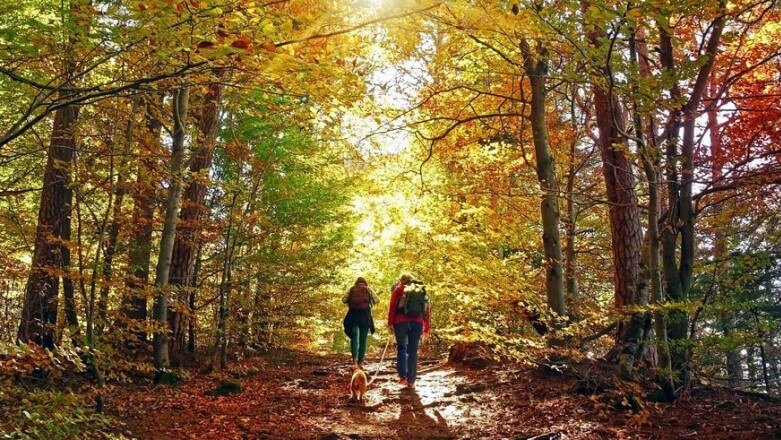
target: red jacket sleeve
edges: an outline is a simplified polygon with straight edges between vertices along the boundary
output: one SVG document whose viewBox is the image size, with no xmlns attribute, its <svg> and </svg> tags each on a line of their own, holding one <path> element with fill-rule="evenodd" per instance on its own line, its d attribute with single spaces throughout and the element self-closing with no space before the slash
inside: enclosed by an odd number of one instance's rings
<svg viewBox="0 0 781 440">
<path fill-rule="evenodd" d="M 430 329 L 430 303 L 427 307 L 427 308 L 426 312 L 424 316 L 423 329 L 424 334 L 428 334 Z"/>
<path fill-rule="evenodd" d="M 395 321 L 397 305 L 399 298 L 403 291 L 404 285 L 398 284 L 394 289 L 391 295 L 389 306 L 388 320 L 388 324 L 391 328 L 394 325 Z"/>
</svg>

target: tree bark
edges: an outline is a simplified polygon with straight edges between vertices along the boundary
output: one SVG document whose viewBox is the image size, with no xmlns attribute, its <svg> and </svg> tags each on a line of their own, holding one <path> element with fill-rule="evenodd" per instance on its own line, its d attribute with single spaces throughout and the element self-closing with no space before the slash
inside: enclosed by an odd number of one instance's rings
<svg viewBox="0 0 781 440">
<path fill-rule="evenodd" d="M 75 127 L 78 116 L 78 106 L 67 106 L 56 111 L 44 174 L 43 187 L 40 199 L 31 272 L 28 278 L 24 295 L 21 321 L 18 333 L 19 341 L 31 342 L 51 349 L 55 343 L 54 332 L 57 318 L 59 278 L 63 265 L 63 258 L 61 242 L 64 228 L 68 234 L 69 230 L 70 210 L 71 194 L 69 189 L 75 144 Z"/>
<path fill-rule="evenodd" d="M 741 359 L 740 352 L 736 350 L 727 350 L 726 355 L 726 361 L 728 385 L 733 388 L 740 388 L 743 379 L 742 376 Z"/>
<path fill-rule="evenodd" d="M 187 312 L 190 294 L 188 292 L 197 250 L 201 245 L 200 233 L 203 227 L 202 223 L 209 215 L 204 202 L 208 184 L 208 172 L 211 166 L 218 128 L 222 97 L 222 86 L 218 81 L 209 85 L 204 101 L 204 106 L 197 123 L 199 134 L 195 150 L 190 160 L 189 171 L 193 178 L 183 195 L 181 211 L 174 244 L 169 277 L 169 283 L 178 289 L 177 306 L 169 310 L 168 321 L 171 332 L 171 337 L 169 349 L 172 365 L 181 365 L 186 348 L 186 335 L 187 323 L 192 317 Z"/>
<path fill-rule="evenodd" d="M 601 78 L 594 86 L 594 105 L 599 137 L 597 142 L 601 156 L 608 203 L 614 267 L 614 299 L 616 308 L 624 311 L 629 307 L 647 302 L 646 280 L 642 279 L 641 268 L 642 244 L 642 230 L 637 196 L 635 188 L 635 178 L 631 162 L 627 156 L 627 142 L 623 135 L 625 131 L 626 121 L 620 105 L 609 84 L 612 84 L 612 73 L 607 57 L 596 73 Z M 621 350 L 619 361 L 619 370 L 625 374 L 632 371 L 634 363 L 637 359 L 645 321 L 644 314 L 632 313 L 628 323 L 620 323 L 616 336 L 616 341 Z M 607 40 L 605 31 L 597 26 L 586 24 L 586 34 L 592 46 L 598 50 L 603 50 L 603 42 Z M 589 3 L 585 1 L 580 4 L 585 11 L 589 7 Z"/>
<path fill-rule="evenodd" d="M 189 99 L 189 86 L 183 86 L 174 93 L 173 104 L 173 116 L 174 126 L 172 140 L 170 171 L 170 185 L 166 205 L 164 225 L 161 237 L 155 280 L 155 301 L 153 309 L 153 318 L 155 322 L 153 345 L 155 376 L 155 382 L 159 382 L 165 378 L 165 370 L 169 368 L 167 325 L 167 298 L 166 288 L 168 282 L 178 214 L 183 183 L 184 147 L 186 132 L 186 124 Z"/>
<path fill-rule="evenodd" d="M 531 110 L 530 119 L 535 150 L 537 176 L 543 193 L 541 204 L 541 212 L 543 231 L 543 245 L 546 269 L 546 284 L 547 304 L 558 316 L 564 316 L 566 312 L 566 307 L 562 266 L 562 256 L 559 225 L 558 181 L 556 173 L 554 159 L 551 154 L 548 137 L 548 131 L 545 118 L 546 110 L 546 80 L 547 70 L 544 50 L 541 45 L 537 45 L 536 53 L 533 53 L 527 42 L 523 39 L 521 44 L 524 54 L 524 67 L 529 79 L 531 90 Z"/>
</svg>

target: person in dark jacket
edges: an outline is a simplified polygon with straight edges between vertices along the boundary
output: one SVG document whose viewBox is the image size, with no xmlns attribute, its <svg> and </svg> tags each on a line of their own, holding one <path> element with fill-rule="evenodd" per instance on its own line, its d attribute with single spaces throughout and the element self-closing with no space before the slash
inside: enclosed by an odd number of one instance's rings
<svg viewBox="0 0 781 440">
<path fill-rule="evenodd" d="M 379 299 L 363 277 L 358 277 L 354 285 L 347 291 L 342 300 L 348 307 L 348 311 L 344 319 L 344 330 L 350 341 L 350 347 L 352 358 L 352 363 L 363 367 L 369 334 L 370 331 L 373 335 L 375 331 L 371 307 L 379 303 Z"/>
</svg>

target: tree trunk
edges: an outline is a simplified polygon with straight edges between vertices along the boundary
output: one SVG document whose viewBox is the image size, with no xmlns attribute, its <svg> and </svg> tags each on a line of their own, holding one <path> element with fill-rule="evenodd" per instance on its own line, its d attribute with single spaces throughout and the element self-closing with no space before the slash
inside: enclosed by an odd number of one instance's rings
<svg viewBox="0 0 781 440">
<path fill-rule="evenodd" d="M 729 386 L 733 388 L 740 388 L 743 379 L 742 376 L 741 359 L 740 352 L 736 350 L 727 350 L 726 355 L 727 377 Z"/>
<path fill-rule="evenodd" d="M 26 284 L 23 302 L 22 315 L 18 335 L 20 341 L 31 342 L 51 349 L 55 343 L 54 329 L 56 324 L 59 282 L 59 273 L 63 266 L 63 256 L 60 241 L 64 232 L 69 233 L 70 205 L 72 198 L 69 188 L 75 145 L 75 136 L 74 132 L 78 114 L 78 106 L 69 106 L 58 109 L 55 113 L 50 145 L 47 151 L 47 162 L 45 167 L 43 185 L 40 200 L 31 271 Z"/>
<path fill-rule="evenodd" d="M 627 143 L 623 136 L 626 124 L 623 112 L 617 99 L 606 83 L 612 83 L 612 75 L 609 64 L 598 67 L 597 74 L 601 77 L 594 88 L 594 105 L 599 137 L 598 141 L 607 195 L 615 276 L 614 298 L 616 309 L 625 311 L 629 307 L 647 302 L 646 282 L 641 275 L 642 231 L 632 163 L 627 156 Z M 644 314 L 632 313 L 629 322 L 620 324 L 616 336 L 617 347 L 622 351 L 619 360 L 619 371 L 624 374 L 630 373 L 638 356 L 645 320 Z M 607 40 L 604 29 L 586 23 L 586 34 L 593 47 L 598 50 L 607 49 L 602 44 Z M 581 4 L 584 11 L 589 7 L 589 3 L 584 0 Z"/>
<path fill-rule="evenodd" d="M 144 145 L 138 165 L 136 184 L 132 191 L 132 195 L 134 203 L 130 236 L 128 240 L 130 247 L 129 251 L 128 272 L 125 282 L 127 293 L 123 296 L 120 308 L 127 327 L 136 334 L 138 341 L 146 341 L 146 332 L 143 328 L 147 315 L 147 299 L 145 289 L 148 283 L 151 252 L 156 189 L 150 174 L 154 167 L 152 157 L 158 154 L 162 124 L 154 114 L 154 108 L 157 103 L 146 102 L 146 117 L 145 132 L 141 139 Z"/>
<path fill-rule="evenodd" d="M 623 131 L 625 127 L 618 127 L 614 124 L 622 124 L 623 118 L 617 100 L 601 87 L 596 87 L 595 92 L 595 110 L 599 134 L 599 145 L 603 166 L 603 173 L 605 178 L 612 238 L 613 259 L 615 268 L 615 304 L 618 309 L 631 305 L 640 303 L 639 286 L 641 285 L 640 270 L 642 243 L 642 231 L 632 165 L 625 153 L 626 149 L 616 147 L 627 145 L 618 130 Z M 619 339 L 625 339 L 626 328 L 619 332 Z"/>
<path fill-rule="evenodd" d="M 188 308 L 190 280 L 197 250 L 201 246 L 199 235 L 203 227 L 202 223 L 209 216 L 204 202 L 208 184 L 208 172 L 211 166 L 218 128 L 222 94 L 222 85 L 216 82 L 209 85 L 203 109 L 197 122 L 199 137 L 195 144 L 196 148 L 190 161 L 189 171 L 193 178 L 183 195 L 182 206 L 172 256 L 169 283 L 178 289 L 177 307 L 169 309 L 168 322 L 172 333 L 169 349 L 172 365 L 181 365 L 185 348 L 187 321 L 191 318 L 183 311 Z"/>
<path fill-rule="evenodd" d="M 573 142 L 570 148 L 569 159 L 568 174 L 565 195 L 567 202 L 566 233 L 565 256 L 565 278 L 566 292 L 570 299 L 576 298 L 579 293 L 576 272 L 576 260 L 577 256 L 576 245 L 577 223 L 578 214 L 575 199 L 574 188 L 576 176 L 576 169 L 575 165 L 576 155 L 576 142 Z"/>
<path fill-rule="evenodd" d="M 122 150 L 120 154 L 113 210 L 102 265 L 102 284 L 98 302 L 98 307 L 95 331 L 97 335 L 102 335 L 107 321 L 108 302 L 113 272 L 113 261 L 117 249 L 117 245 L 122 219 L 122 206 L 126 192 L 125 173 L 126 158 L 130 151 L 133 136 L 135 117 L 141 101 L 135 97 L 132 102 L 131 109 L 125 129 Z"/>
<path fill-rule="evenodd" d="M 189 302 L 189 312 L 192 318 L 188 320 L 188 332 L 187 351 L 192 354 L 195 354 L 196 350 L 196 321 L 195 317 L 196 309 L 196 290 L 200 271 L 202 263 L 202 254 L 203 246 L 200 246 L 197 253 L 192 276 L 189 285 L 190 285 Z"/>
<path fill-rule="evenodd" d="M 531 110 L 530 119 L 535 150 L 537 176 L 543 193 L 541 204 L 541 213 L 543 228 L 543 242 L 546 270 L 546 282 L 547 304 L 556 313 L 563 317 L 566 313 L 566 308 L 563 275 L 562 270 L 562 256 L 559 227 L 558 180 L 556 175 L 554 159 L 551 154 L 548 137 L 548 131 L 545 118 L 546 108 L 546 77 L 547 71 L 542 46 L 538 44 L 537 53 L 533 53 L 525 40 L 521 40 L 524 53 L 524 64 L 526 73 L 529 78 L 531 89 Z"/>
<path fill-rule="evenodd" d="M 219 328 L 222 336 L 220 347 L 220 368 L 224 370 L 227 366 L 227 350 L 229 338 L 228 327 L 228 321 L 231 305 L 231 295 L 233 283 L 232 278 L 232 272 L 233 256 L 235 251 L 237 239 L 234 237 L 226 255 L 226 262 L 225 271 L 226 275 L 223 293 L 221 297 Z M 229 233 L 232 226 L 232 220 L 229 225 Z M 234 198 L 234 206 L 235 204 L 235 196 Z"/>
<path fill-rule="evenodd" d="M 764 346 L 764 342 L 759 344 L 760 352 L 760 357 L 765 388 L 765 390 L 768 395 L 772 395 L 772 387 L 768 370 L 767 360 Z"/>
<path fill-rule="evenodd" d="M 219 297 L 218 322 L 214 350 L 206 370 L 210 372 L 213 368 L 215 359 L 219 354 L 220 360 L 220 367 L 225 369 L 227 361 L 227 323 L 230 303 L 229 299 L 231 288 L 231 276 L 233 249 L 235 245 L 236 241 L 233 237 L 232 233 L 234 218 L 234 210 L 238 194 L 238 192 L 234 192 L 228 214 L 225 237 L 225 247 L 222 272 L 219 288 Z"/>
<path fill-rule="evenodd" d="M 657 380 L 666 400 L 671 401 L 675 399 L 675 389 L 673 381 L 665 314 L 659 309 L 664 302 L 660 273 L 660 235 L 659 230 L 660 208 L 659 186 L 660 162 L 660 155 L 657 147 L 654 142 L 653 131 L 645 126 L 643 116 L 639 112 L 637 101 L 633 100 L 633 117 L 636 140 L 648 186 L 647 247 L 645 256 L 648 273 L 647 277 L 650 288 L 650 299 L 655 308 L 653 315 L 654 332 L 656 337 L 656 350 L 658 354 L 658 365 Z M 651 69 L 648 63 L 648 52 L 644 36 L 641 29 L 634 29 L 630 36 L 630 58 L 639 75 L 645 77 L 650 76 Z M 633 91 L 636 91 L 636 83 L 633 83 Z"/>
<path fill-rule="evenodd" d="M 749 390 L 755 387 L 758 380 L 756 364 L 756 354 L 754 345 L 750 345 L 747 350 L 747 359 L 746 357 L 747 365 L 747 370 L 749 382 Z"/>
<path fill-rule="evenodd" d="M 700 56 L 704 61 L 699 68 L 689 96 L 681 110 L 677 109 L 672 110 L 662 139 L 666 144 L 666 175 L 668 182 L 668 209 L 667 222 L 662 234 L 664 271 L 667 293 L 673 301 L 687 301 L 692 284 L 695 249 L 695 217 L 692 194 L 694 174 L 695 122 L 699 115 L 699 106 L 709 78 L 718 49 L 726 15 L 721 13 L 714 19 L 704 52 Z M 683 310 L 675 310 L 670 313 L 669 337 L 673 343 L 671 352 L 673 369 L 678 372 L 680 382 L 688 384 L 690 348 L 686 341 L 690 319 Z M 669 23 L 659 22 L 660 43 L 659 47 L 660 59 L 664 72 L 675 74 L 672 39 L 667 31 Z M 682 95 L 677 83 L 669 89 L 672 100 L 680 99 Z M 684 127 L 679 157 L 677 148 L 679 127 Z M 680 235 L 680 259 L 678 262 L 678 235 Z M 678 171 L 678 160 L 680 156 L 680 177 Z"/>
<path fill-rule="evenodd" d="M 153 317 L 155 324 L 153 342 L 155 377 L 155 383 L 165 379 L 165 370 L 169 368 L 167 325 L 167 295 L 166 288 L 168 282 L 178 214 L 183 183 L 184 145 L 186 134 L 187 113 L 189 98 L 189 86 L 183 86 L 174 93 L 173 104 L 173 116 L 174 126 L 172 140 L 170 171 L 170 185 L 166 205 L 164 225 L 161 237 L 155 280 L 155 301 L 153 309 Z"/>
</svg>

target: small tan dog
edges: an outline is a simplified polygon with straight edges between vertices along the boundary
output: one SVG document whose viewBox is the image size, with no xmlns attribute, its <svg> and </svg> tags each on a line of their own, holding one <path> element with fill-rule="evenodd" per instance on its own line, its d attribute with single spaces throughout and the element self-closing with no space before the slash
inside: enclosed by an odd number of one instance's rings
<svg viewBox="0 0 781 440">
<path fill-rule="evenodd" d="M 355 365 L 350 384 L 350 399 L 353 400 L 362 401 L 365 395 L 367 390 L 368 380 L 366 374 L 361 367 Z"/>
</svg>

